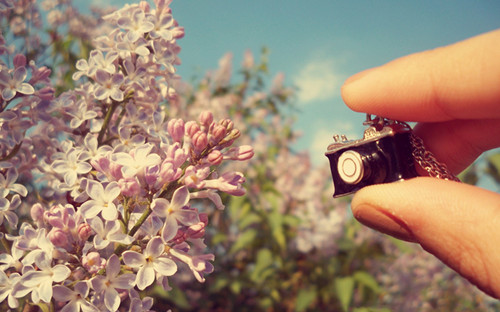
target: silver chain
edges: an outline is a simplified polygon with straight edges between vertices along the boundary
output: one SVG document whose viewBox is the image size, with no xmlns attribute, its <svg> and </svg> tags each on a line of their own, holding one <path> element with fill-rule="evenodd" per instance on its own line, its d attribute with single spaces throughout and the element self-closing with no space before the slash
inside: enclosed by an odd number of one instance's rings
<svg viewBox="0 0 500 312">
<path fill-rule="evenodd" d="M 431 177 L 435 177 L 441 179 L 454 181 L 461 182 L 448 168 L 444 163 L 439 162 L 431 152 L 426 149 L 422 139 L 416 135 L 412 131 L 410 137 L 410 142 L 412 146 L 412 155 L 419 166 L 427 172 Z M 394 123 L 402 124 L 406 125 L 410 130 L 411 128 L 409 125 L 403 122 L 391 120 L 377 116 L 376 115 L 373 119 L 370 114 L 367 114 L 367 119 L 364 124 L 373 126 L 374 125 L 384 125 Z"/>
<path fill-rule="evenodd" d="M 415 160 L 424 170 L 428 172 L 429 176 L 439 178 L 439 179 L 450 180 L 460 182 L 460 180 L 454 175 L 451 172 L 445 164 L 438 161 L 432 153 L 426 149 L 424 145 L 423 140 L 412 132 L 410 136 L 411 143 L 412 147 L 412 154 Z"/>
</svg>

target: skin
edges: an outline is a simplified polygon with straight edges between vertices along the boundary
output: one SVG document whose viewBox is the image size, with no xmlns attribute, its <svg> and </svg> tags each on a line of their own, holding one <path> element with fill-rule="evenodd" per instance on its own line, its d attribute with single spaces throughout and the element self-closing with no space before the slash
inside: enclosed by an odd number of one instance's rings
<svg viewBox="0 0 500 312">
<path fill-rule="evenodd" d="M 456 175 L 469 165 L 483 152 L 500 146 L 500 29 L 447 46 L 410 55 L 393 61 L 382 66 L 364 71 L 349 78 L 341 89 L 344 102 L 354 111 L 370 113 L 393 119 L 418 122 L 414 132 L 424 140 L 428 149 Z M 427 177 L 418 177 L 410 180 L 366 187 L 356 193 L 351 205 L 355 218 L 366 225 L 394 237 L 419 244 L 489 295 L 500 299 L 500 194 L 469 185 Z"/>
</svg>

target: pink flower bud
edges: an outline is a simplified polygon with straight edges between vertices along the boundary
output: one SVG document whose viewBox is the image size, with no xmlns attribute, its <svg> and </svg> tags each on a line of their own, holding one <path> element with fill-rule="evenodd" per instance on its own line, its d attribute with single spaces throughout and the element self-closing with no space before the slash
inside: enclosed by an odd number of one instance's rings
<svg viewBox="0 0 500 312">
<path fill-rule="evenodd" d="M 211 139 L 213 144 L 216 144 L 221 141 L 225 137 L 227 132 L 226 127 L 225 127 L 221 125 L 215 125 L 211 133 Z"/>
<path fill-rule="evenodd" d="M 126 196 L 132 197 L 139 194 L 141 189 L 141 187 L 137 179 L 133 177 L 126 177 L 128 178 L 123 178 L 119 180 L 118 181 L 118 186 L 119 184 L 121 190 L 121 194 L 125 195 Z"/>
<path fill-rule="evenodd" d="M 162 165 L 160 171 L 159 175 L 162 183 L 168 183 L 178 179 L 181 175 L 182 171 L 179 167 L 175 168 L 173 164 L 170 162 L 165 161 Z"/>
<path fill-rule="evenodd" d="M 222 153 L 218 150 L 213 150 L 207 157 L 208 162 L 212 165 L 218 165 L 222 162 L 223 158 L 223 157 Z"/>
<path fill-rule="evenodd" d="M 36 91 L 36 95 L 42 99 L 43 100 L 48 100 L 46 101 L 53 99 L 54 93 L 55 93 L 55 89 L 51 87 L 45 87 L 41 89 Z"/>
<path fill-rule="evenodd" d="M 199 119 L 202 124 L 206 127 L 208 128 L 211 124 L 213 121 L 213 114 L 209 111 L 205 111 L 201 113 Z"/>
<path fill-rule="evenodd" d="M 77 229 L 78 239 L 82 242 L 84 242 L 88 240 L 88 239 L 92 234 L 92 230 L 89 224 L 85 223 L 83 223 L 79 225 Z"/>
<path fill-rule="evenodd" d="M 58 228 L 54 228 L 49 232 L 48 236 L 49 240 L 57 247 L 64 247 L 68 245 L 68 235 L 62 230 Z"/>
<path fill-rule="evenodd" d="M 167 129 L 168 131 L 175 143 L 176 142 L 181 142 L 183 138 L 184 134 L 184 126 L 185 128 L 184 121 L 181 119 L 172 119 L 168 122 Z"/>
<path fill-rule="evenodd" d="M 47 223 L 54 227 L 61 228 L 65 227 L 65 226 L 67 219 L 67 213 L 63 207 L 58 205 L 53 205 L 49 210 L 44 212 L 44 218 Z"/>
<path fill-rule="evenodd" d="M 145 1 L 141 1 L 139 4 L 139 6 L 143 11 L 147 13 L 148 12 L 150 11 L 150 7 L 149 3 Z"/>
<path fill-rule="evenodd" d="M 179 27 L 174 27 L 171 31 L 172 35 L 174 39 L 180 39 L 184 37 L 185 33 L 185 31 L 184 27 L 178 26 Z"/>
<path fill-rule="evenodd" d="M 107 173 L 110 169 L 110 162 L 108 158 L 106 157 L 98 157 L 90 160 L 91 165 L 98 171 L 102 173 Z"/>
<path fill-rule="evenodd" d="M 185 125 L 185 130 L 188 136 L 191 137 L 196 133 L 200 131 L 200 127 L 197 122 L 193 121 L 187 121 Z"/>
<path fill-rule="evenodd" d="M 187 160 L 187 156 L 185 152 L 181 147 L 179 143 L 174 143 L 167 148 L 165 161 L 171 162 L 175 168 L 177 168 L 181 166 Z"/>
<path fill-rule="evenodd" d="M 30 214 L 33 221 L 38 222 L 42 222 L 43 220 L 44 214 L 44 210 L 43 206 L 39 203 L 36 203 L 31 207 Z"/>
<path fill-rule="evenodd" d="M 96 273 L 100 270 L 105 268 L 106 260 L 101 258 L 99 253 L 97 252 L 91 252 L 86 255 L 82 257 L 82 264 L 85 269 L 87 269 L 88 272 L 92 274 Z"/>
<path fill-rule="evenodd" d="M 22 67 L 26 66 L 27 62 L 27 61 L 26 57 L 22 54 L 16 54 L 13 59 L 13 63 L 15 68 Z"/>
<path fill-rule="evenodd" d="M 193 145 L 196 153 L 197 152 L 198 153 L 202 151 L 206 148 L 208 143 L 207 134 L 201 131 L 199 131 L 192 137 L 193 141 Z"/>
<path fill-rule="evenodd" d="M 226 128 L 227 131 L 231 131 L 233 129 L 234 125 L 233 121 L 229 119 L 224 119 L 220 121 L 219 124 Z"/>
<path fill-rule="evenodd" d="M 187 232 L 187 236 L 191 238 L 202 238 L 205 234 L 205 226 L 203 222 L 200 222 L 200 223 L 193 225 L 189 227 Z"/>
<path fill-rule="evenodd" d="M 244 54 L 244 56 L 242 64 L 243 69 L 250 70 L 251 70 L 254 65 L 254 58 L 252 53 L 250 50 L 246 50 Z"/>
<path fill-rule="evenodd" d="M 231 148 L 226 154 L 223 159 L 229 159 L 242 161 L 247 160 L 253 157 L 254 153 L 252 146 L 248 145 L 243 145 L 243 146 Z"/>
<path fill-rule="evenodd" d="M 115 180 L 119 180 L 119 179 L 123 178 L 123 174 L 121 170 L 123 166 L 119 164 L 111 162 L 109 165 L 109 172 L 106 173 L 110 173 Z"/>
</svg>

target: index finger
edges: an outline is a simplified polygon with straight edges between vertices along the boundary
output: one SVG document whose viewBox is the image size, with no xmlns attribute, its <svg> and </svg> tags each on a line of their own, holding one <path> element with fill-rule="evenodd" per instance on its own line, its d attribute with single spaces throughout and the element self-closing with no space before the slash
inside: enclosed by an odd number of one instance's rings
<svg viewBox="0 0 500 312">
<path fill-rule="evenodd" d="M 467 119 L 500 118 L 500 30 L 495 30 L 452 45 L 410 55 L 396 60 L 379 67 L 362 72 L 348 79 L 342 88 L 342 95 L 346 104 L 353 110 L 382 116 L 393 119 L 411 121 L 433 122 L 457 119 Z"/>
</svg>

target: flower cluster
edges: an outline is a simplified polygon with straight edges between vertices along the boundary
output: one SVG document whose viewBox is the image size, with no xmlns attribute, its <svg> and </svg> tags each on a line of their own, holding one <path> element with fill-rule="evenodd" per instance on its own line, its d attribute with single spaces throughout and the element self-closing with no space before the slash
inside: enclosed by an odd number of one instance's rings
<svg viewBox="0 0 500 312">
<path fill-rule="evenodd" d="M 174 66 L 179 64 L 177 40 L 183 37 L 184 31 L 172 17 L 169 1 L 157 0 L 153 9 L 147 2 L 127 6 L 103 17 L 112 30 L 107 35 L 96 38 L 89 58 L 78 60 L 73 78 L 78 86 L 57 96 L 49 78 L 51 70 L 27 60 L 26 55 L 13 53 L 14 48 L 7 45 L 4 34 L 0 34 L 0 53 L 5 60 L 0 62 L 0 219 L 5 249 L 0 254 L 0 302 L 16 309 L 21 302 L 50 306 L 67 311 L 115 311 L 127 304 L 132 311 L 148 311 L 152 305 L 151 298 L 139 296 L 139 292 L 153 285 L 169 290 L 169 277 L 186 268 L 201 282 L 213 269 L 214 254 L 205 253 L 204 237 L 209 215 L 201 211 L 203 202 L 207 201 L 220 209 L 224 208 L 219 192 L 240 196 L 246 193 L 241 184 L 246 181 L 243 174 L 234 170 L 221 171 L 225 162 L 249 160 L 254 154 L 250 145 L 232 146 L 241 133 L 228 118 L 216 120 L 210 111 L 202 111 L 198 117 L 190 120 L 173 116 L 168 104 L 175 96 L 175 91 L 171 86 L 177 78 Z M 8 19 L 16 8 L 14 1 L 0 1 L 0 18 Z"/>
</svg>

